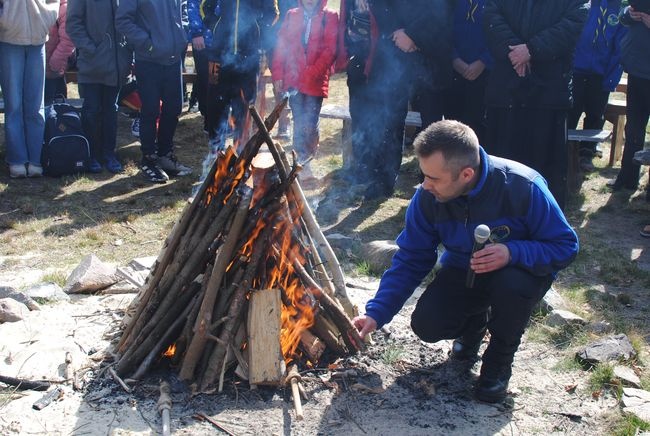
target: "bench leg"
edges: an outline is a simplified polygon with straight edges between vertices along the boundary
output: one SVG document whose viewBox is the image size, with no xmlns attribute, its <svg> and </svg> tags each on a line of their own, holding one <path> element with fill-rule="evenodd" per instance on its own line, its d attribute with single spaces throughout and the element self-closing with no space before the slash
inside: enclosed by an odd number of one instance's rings
<svg viewBox="0 0 650 436">
<path fill-rule="evenodd" d="M 612 166 L 621 159 L 622 153 L 622 149 L 624 138 L 625 116 L 619 114 L 613 126 L 611 145 L 610 151 L 609 166 Z"/>
<path fill-rule="evenodd" d="M 352 168 L 353 164 L 352 142 L 351 139 L 351 121 L 343 119 L 343 127 L 341 131 L 342 157 L 343 164 L 342 166 L 344 170 L 348 170 Z"/>
</svg>

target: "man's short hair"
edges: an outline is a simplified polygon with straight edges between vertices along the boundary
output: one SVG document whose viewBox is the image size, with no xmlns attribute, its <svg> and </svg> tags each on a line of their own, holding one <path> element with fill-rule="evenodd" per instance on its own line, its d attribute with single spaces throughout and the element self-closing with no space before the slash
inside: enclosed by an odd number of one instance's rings
<svg viewBox="0 0 650 436">
<path fill-rule="evenodd" d="M 479 142 L 477 137 L 473 130 L 468 126 L 460 122 L 453 120 L 443 120 L 431 124 L 424 130 L 418 134 L 414 141 L 414 148 L 416 155 L 420 158 L 426 158 L 438 151 L 441 152 L 447 164 L 447 166 L 454 174 L 458 175 L 462 169 L 467 167 L 478 168 L 480 163 Z"/>
</svg>

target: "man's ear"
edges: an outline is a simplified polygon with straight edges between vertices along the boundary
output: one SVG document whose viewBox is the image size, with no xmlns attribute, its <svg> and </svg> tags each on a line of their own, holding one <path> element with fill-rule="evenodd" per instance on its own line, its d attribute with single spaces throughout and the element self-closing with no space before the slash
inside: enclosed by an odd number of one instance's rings
<svg viewBox="0 0 650 436">
<path fill-rule="evenodd" d="M 474 169 L 470 167 L 465 167 L 467 168 L 462 169 L 460 175 L 463 180 L 463 181 L 468 182 L 474 177 L 475 171 Z"/>
</svg>

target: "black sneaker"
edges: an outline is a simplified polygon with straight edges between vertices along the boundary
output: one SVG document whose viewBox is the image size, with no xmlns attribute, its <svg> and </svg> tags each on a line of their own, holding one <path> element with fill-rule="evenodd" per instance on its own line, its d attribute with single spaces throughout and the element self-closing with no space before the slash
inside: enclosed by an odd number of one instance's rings
<svg viewBox="0 0 650 436">
<path fill-rule="evenodd" d="M 162 170 L 172 176 L 184 176 L 188 175 L 192 173 L 192 169 L 180 163 L 172 152 L 170 152 L 163 156 L 159 156 L 156 162 L 157 166 Z"/>
<path fill-rule="evenodd" d="M 158 166 L 158 160 L 156 155 L 152 155 L 148 156 L 144 156 L 141 162 L 140 168 L 142 171 L 145 178 L 154 183 L 166 183 L 169 179 L 169 177 L 165 171 Z"/>
</svg>

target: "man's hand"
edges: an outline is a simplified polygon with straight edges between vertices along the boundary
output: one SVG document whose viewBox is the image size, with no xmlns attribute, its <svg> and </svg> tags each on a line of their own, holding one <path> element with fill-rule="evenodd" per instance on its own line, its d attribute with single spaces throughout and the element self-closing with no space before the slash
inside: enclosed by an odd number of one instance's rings
<svg viewBox="0 0 650 436">
<path fill-rule="evenodd" d="M 465 72 L 469 66 L 469 65 L 460 58 L 454 58 L 452 62 L 452 66 L 457 73 L 464 77 L 465 76 Z"/>
<path fill-rule="evenodd" d="M 364 339 L 370 333 L 377 329 L 377 322 L 372 318 L 366 315 L 359 315 L 352 320 L 353 324 L 359 332 L 361 338 Z"/>
<path fill-rule="evenodd" d="M 529 73 L 531 69 L 530 62 L 527 62 L 527 63 L 516 66 L 514 68 L 516 72 L 519 77 L 524 77 Z"/>
<path fill-rule="evenodd" d="M 399 29 L 394 31 L 392 35 L 392 39 L 395 45 L 402 51 L 407 53 L 415 51 L 418 49 L 413 40 L 405 33 L 404 29 Z"/>
<path fill-rule="evenodd" d="M 505 244 L 498 243 L 487 245 L 482 249 L 474 253 L 470 261 L 470 267 L 476 274 L 491 272 L 502 268 L 508 264 L 510 260 L 510 253 L 508 248 Z"/>
<path fill-rule="evenodd" d="M 205 49 L 205 44 L 204 37 L 202 36 L 198 36 L 193 38 L 192 39 L 192 45 L 193 49 L 199 51 Z"/>
<path fill-rule="evenodd" d="M 473 81 L 480 76 L 485 69 L 485 64 L 481 60 L 477 60 L 468 65 L 468 66 L 464 73 L 461 73 L 466 80 Z"/>
<path fill-rule="evenodd" d="M 509 46 L 510 52 L 508 55 L 514 69 L 516 69 L 518 65 L 526 64 L 531 60 L 531 56 L 528 48 L 526 44 L 521 44 L 513 46 Z"/>
<path fill-rule="evenodd" d="M 629 13 L 630 17 L 634 20 L 640 22 L 642 22 L 646 27 L 650 28 L 650 15 L 643 12 L 637 11 L 635 11 L 630 5 Z"/>
</svg>

